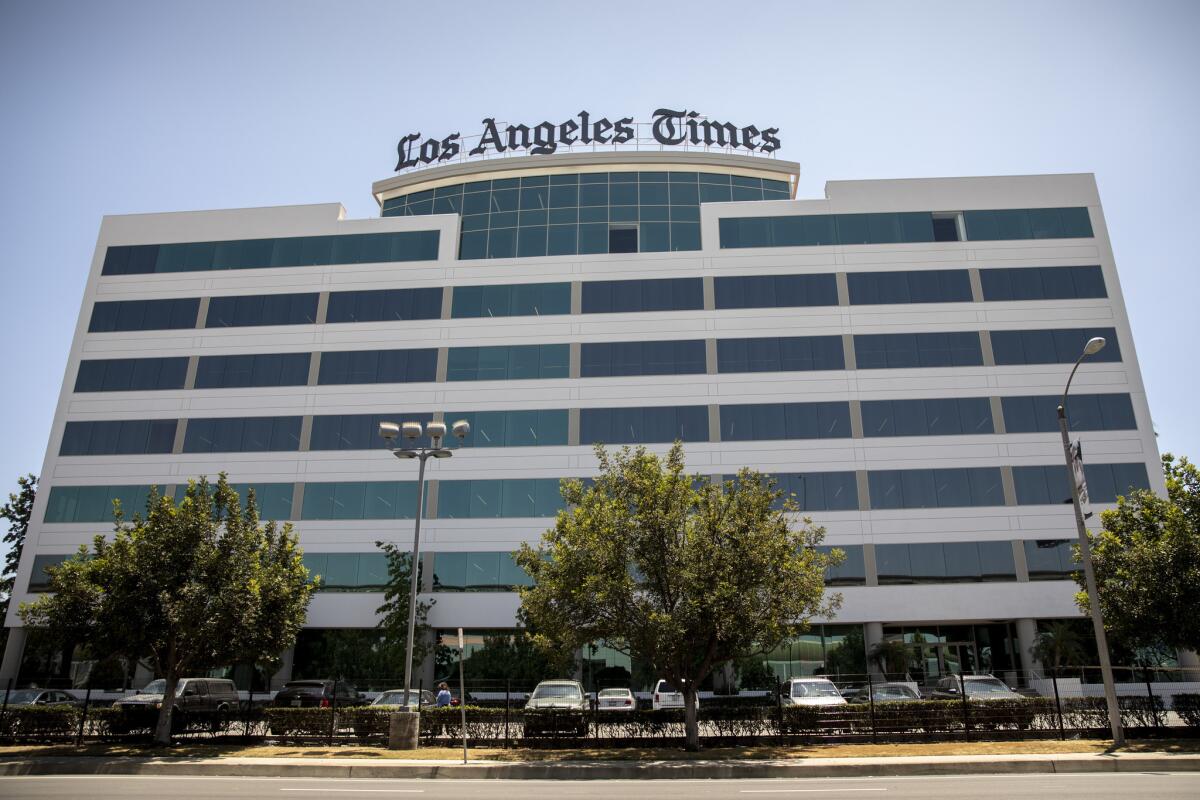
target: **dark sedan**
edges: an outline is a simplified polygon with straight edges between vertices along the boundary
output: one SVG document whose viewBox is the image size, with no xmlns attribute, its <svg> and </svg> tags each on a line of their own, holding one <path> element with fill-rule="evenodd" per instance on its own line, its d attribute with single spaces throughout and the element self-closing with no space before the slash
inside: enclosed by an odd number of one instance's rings
<svg viewBox="0 0 1200 800">
<path fill-rule="evenodd" d="M 22 689 L 8 692 L 7 699 L 7 706 L 62 705 L 81 706 L 83 701 L 63 691 L 48 689 Z"/>
<path fill-rule="evenodd" d="M 909 685 L 902 683 L 878 683 L 869 687 L 863 686 L 849 701 L 853 703 L 882 702 L 908 702 L 921 700 L 919 693 Z"/>
<path fill-rule="evenodd" d="M 276 693 L 273 702 L 274 707 L 321 707 L 361 705 L 364 701 L 362 695 L 352 686 L 342 681 L 322 680 L 299 680 L 286 683 L 282 689 Z"/>
</svg>

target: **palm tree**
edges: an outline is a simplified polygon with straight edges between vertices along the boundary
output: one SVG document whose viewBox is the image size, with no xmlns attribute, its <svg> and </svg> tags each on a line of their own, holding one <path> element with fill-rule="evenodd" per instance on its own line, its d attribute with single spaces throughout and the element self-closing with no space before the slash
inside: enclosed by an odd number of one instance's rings
<svg viewBox="0 0 1200 800">
<path fill-rule="evenodd" d="M 913 655 L 912 647 L 899 639 L 885 639 L 873 645 L 868 655 L 870 661 L 880 667 L 886 677 L 889 672 L 906 672 Z M 889 670 L 889 666 L 895 668 Z"/>
<path fill-rule="evenodd" d="M 1053 675 L 1057 675 L 1062 666 L 1079 665 L 1085 660 L 1086 654 L 1082 639 L 1076 627 L 1067 620 L 1049 622 L 1047 629 L 1038 635 L 1036 642 L 1030 651 L 1034 658 L 1041 662 Z"/>
</svg>

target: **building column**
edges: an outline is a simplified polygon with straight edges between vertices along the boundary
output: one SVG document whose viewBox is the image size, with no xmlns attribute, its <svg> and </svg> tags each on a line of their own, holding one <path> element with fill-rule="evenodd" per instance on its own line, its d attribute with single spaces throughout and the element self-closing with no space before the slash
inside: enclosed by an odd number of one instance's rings
<svg viewBox="0 0 1200 800">
<path fill-rule="evenodd" d="M 279 667 L 271 677 L 269 683 L 269 690 L 274 691 L 278 691 L 292 678 L 294 655 L 294 647 L 289 647 L 280 654 L 280 663 Z"/>
<path fill-rule="evenodd" d="M 1026 685 L 1031 679 L 1044 677 L 1043 666 L 1040 661 L 1036 659 L 1032 652 L 1032 648 L 1037 644 L 1038 634 L 1036 620 L 1028 618 L 1015 620 L 1020 663 Z"/>
<path fill-rule="evenodd" d="M 1182 674 L 1182 678 L 1187 681 L 1200 681 L 1200 656 L 1194 651 L 1181 648 L 1177 650 L 1177 658 L 1180 668 L 1186 671 Z"/>
<path fill-rule="evenodd" d="M 869 655 L 875 646 L 883 641 L 882 622 L 867 622 L 864 626 L 864 636 L 865 654 L 868 671 L 873 680 L 884 680 L 884 675 L 877 664 L 871 662 Z"/>
<path fill-rule="evenodd" d="M 10 679 L 15 687 L 26 641 L 26 629 L 22 627 L 13 627 L 8 629 L 8 637 L 2 660 L 0 664 L 0 687 L 7 687 Z"/>
</svg>

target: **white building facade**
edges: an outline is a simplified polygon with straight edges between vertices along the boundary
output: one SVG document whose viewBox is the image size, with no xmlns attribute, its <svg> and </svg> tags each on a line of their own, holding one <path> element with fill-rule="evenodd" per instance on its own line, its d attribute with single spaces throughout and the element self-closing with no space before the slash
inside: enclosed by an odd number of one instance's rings
<svg viewBox="0 0 1200 800">
<path fill-rule="evenodd" d="M 889 636 L 921 645 L 915 669 L 927 680 L 954 670 L 1036 671 L 1029 649 L 1045 621 L 1077 617 L 1069 542 L 1076 536 L 1054 410 L 1068 371 L 1090 336 L 1105 336 L 1108 345 L 1078 372 L 1067 411 L 1086 458 L 1093 507 L 1098 511 L 1132 486 L 1164 490 L 1147 401 L 1095 181 L 1091 174 L 829 182 L 823 199 L 794 199 L 799 165 L 767 158 L 698 152 L 610 152 L 526 156 L 431 167 L 375 183 L 381 218 L 349 221 L 338 204 L 106 217 L 91 265 L 9 615 L 11 635 L 0 679 L 18 676 L 27 640 L 14 609 L 44 588 L 44 569 L 111 528 L 111 497 L 137 509 L 151 485 L 180 492 L 189 478 L 226 471 L 238 487 L 254 486 L 266 516 L 293 521 L 311 568 L 324 577 L 290 671 L 307 678 L 304 650 L 317 636 L 375 626 L 385 569 L 376 541 L 411 546 L 417 467 L 392 458 L 375 432 L 380 419 L 470 419 L 475 431 L 455 458 L 431 462 L 422 559 L 432 627 L 485 633 L 513 629 L 522 579 L 508 553 L 552 524 L 559 478 L 595 474 L 591 443 L 644 444 L 658 452 L 682 438 L 691 470 L 725 476 L 745 465 L 775 474 L 848 559 L 829 579 L 845 599 L 837 616 L 767 658 L 781 677 L 832 668 L 829 654 L 848 640 L 859 650 Z"/>
</svg>

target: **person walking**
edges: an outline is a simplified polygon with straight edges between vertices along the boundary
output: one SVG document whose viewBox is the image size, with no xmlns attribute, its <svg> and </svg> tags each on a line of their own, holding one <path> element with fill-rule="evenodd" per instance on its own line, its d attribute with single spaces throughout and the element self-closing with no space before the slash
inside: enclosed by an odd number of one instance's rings
<svg viewBox="0 0 1200 800">
<path fill-rule="evenodd" d="M 441 682 L 438 686 L 439 691 L 436 697 L 436 707 L 446 707 L 452 705 L 452 697 L 447 682 Z"/>
</svg>

